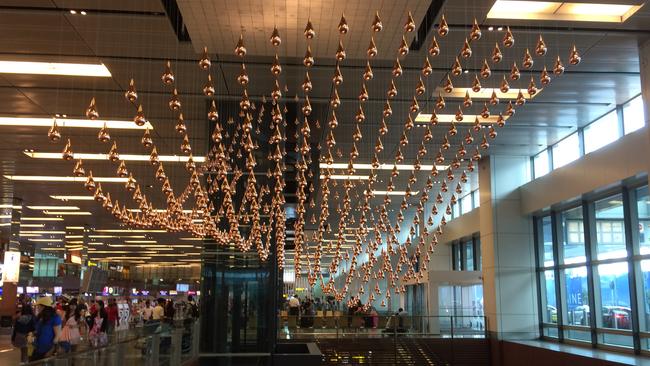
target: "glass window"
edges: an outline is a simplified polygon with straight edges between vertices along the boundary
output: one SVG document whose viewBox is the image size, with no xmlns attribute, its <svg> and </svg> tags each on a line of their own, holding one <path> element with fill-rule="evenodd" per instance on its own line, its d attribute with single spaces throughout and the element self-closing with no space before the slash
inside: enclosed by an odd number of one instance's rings
<svg viewBox="0 0 650 366">
<path fill-rule="evenodd" d="M 638 234 L 639 246 L 639 250 L 640 254 L 650 254 L 650 198 L 647 185 L 636 190 L 637 204 L 638 226 L 639 236 Z"/>
<path fill-rule="evenodd" d="M 623 106 L 624 133 L 627 134 L 637 130 L 641 128 L 645 125 L 644 107 L 643 100 L 641 94 Z"/>
<path fill-rule="evenodd" d="M 462 270 L 461 263 L 461 256 L 460 245 L 458 244 L 453 244 L 452 248 L 453 252 L 453 270 L 459 271 Z"/>
<path fill-rule="evenodd" d="M 480 207 L 480 192 L 478 189 L 473 192 L 473 207 L 476 208 Z"/>
<path fill-rule="evenodd" d="M 579 138 L 577 133 L 573 133 L 566 138 L 559 142 L 553 146 L 553 168 L 556 169 L 563 166 L 568 164 L 576 160 L 580 157 Z"/>
<path fill-rule="evenodd" d="M 534 171 L 534 178 L 538 178 L 549 173 L 550 169 L 549 158 L 549 150 L 545 150 L 533 157 Z"/>
<path fill-rule="evenodd" d="M 585 154 L 592 152 L 618 139 L 619 137 L 618 119 L 616 111 L 615 109 L 604 116 L 584 128 L 584 142 Z"/>
<path fill-rule="evenodd" d="M 551 323 L 558 324 L 557 310 L 557 306 L 555 284 L 555 274 L 553 270 L 548 270 L 541 273 L 542 285 L 541 289 L 542 295 L 542 301 L 543 323 Z"/>
<path fill-rule="evenodd" d="M 624 227 L 624 217 L 622 195 L 621 194 L 595 202 L 596 218 L 596 234 L 597 258 L 600 260 L 614 258 L 621 258 L 627 256 Z"/>
<path fill-rule="evenodd" d="M 564 304 L 566 318 L 564 322 L 569 325 L 576 325 L 589 326 L 590 322 L 589 295 L 587 280 L 587 270 L 585 266 L 574 268 L 568 268 L 564 270 L 565 292 Z"/>
<path fill-rule="evenodd" d="M 627 262 L 618 262 L 616 263 L 602 264 L 597 266 L 597 273 L 599 278 L 601 314 L 598 326 L 605 328 L 620 329 L 631 329 L 631 318 L 630 297 L 628 277 L 628 266 Z"/>
<path fill-rule="evenodd" d="M 562 236 L 562 246 L 563 260 L 564 264 L 581 263 L 586 261 L 585 253 L 584 230 L 583 221 L 582 206 L 562 212 L 560 216 L 563 231 Z"/>
<path fill-rule="evenodd" d="M 472 200 L 471 193 L 462 198 L 461 201 L 461 214 L 464 214 L 470 212 L 472 209 Z"/>
<path fill-rule="evenodd" d="M 555 261 L 554 260 L 553 246 L 552 235 L 552 231 L 551 216 L 545 216 L 540 220 L 541 226 L 541 231 L 543 243 L 543 261 L 542 265 L 545 267 L 549 267 L 554 265 Z"/>
<path fill-rule="evenodd" d="M 463 243 L 465 255 L 465 270 L 469 271 L 473 271 L 475 270 L 474 265 L 474 258 L 473 243 L 471 240 L 467 242 Z"/>
<path fill-rule="evenodd" d="M 646 332 L 650 331 L 650 260 L 640 260 L 640 266 L 642 277 L 640 280 L 636 279 L 642 283 L 643 289 L 642 287 L 643 292 L 639 300 L 639 318 L 640 330 Z M 650 349 L 650 339 L 646 339 L 645 342 L 646 349 Z M 640 282 L 637 286 L 641 285 Z"/>
</svg>

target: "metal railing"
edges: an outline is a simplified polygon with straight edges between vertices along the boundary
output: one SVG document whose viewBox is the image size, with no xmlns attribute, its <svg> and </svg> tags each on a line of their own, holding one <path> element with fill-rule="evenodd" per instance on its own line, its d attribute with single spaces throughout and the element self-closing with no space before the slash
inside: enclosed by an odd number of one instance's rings
<svg viewBox="0 0 650 366">
<path fill-rule="evenodd" d="M 122 331 L 117 331 L 109 336 L 109 341 L 107 345 L 96 347 L 92 347 L 87 340 L 83 340 L 81 344 L 77 346 L 75 351 L 57 355 L 26 364 L 32 366 L 100 366 L 109 366 L 142 365 L 152 366 L 163 365 L 181 365 L 182 363 L 198 356 L 199 322 L 193 319 L 185 319 L 172 322 L 152 323 Z"/>
<path fill-rule="evenodd" d="M 403 316 L 389 315 L 347 315 L 340 312 L 331 312 L 315 315 L 293 315 L 283 314 L 279 315 L 277 340 L 307 340 L 333 338 L 371 338 L 391 336 L 422 338 L 487 338 L 486 316 L 419 316 L 407 315 Z"/>
</svg>

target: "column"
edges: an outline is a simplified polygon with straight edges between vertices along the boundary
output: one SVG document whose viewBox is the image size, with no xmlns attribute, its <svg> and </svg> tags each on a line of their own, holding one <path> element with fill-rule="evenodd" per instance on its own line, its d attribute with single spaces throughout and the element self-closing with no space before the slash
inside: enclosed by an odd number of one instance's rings
<svg viewBox="0 0 650 366">
<path fill-rule="evenodd" d="M 480 224 L 481 248 L 483 259 L 484 312 L 488 319 L 488 330 L 492 338 L 500 340 L 513 339 L 533 339 L 538 337 L 537 299 L 534 246 L 532 219 L 520 213 L 520 196 L 518 187 L 527 182 L 530 176 L 530 158 L 526 156 L 490 156 L 483 159 L 479 165 L 479 182 L 481 202 L 480 207 Z M 498 348 L 493 353 L 493 357 L 498 357 Z"/>
<path fill-rule="evenodd" d="M 640 41 L 639 48 L 640 74 L 642 98 L 645 106 L 645 125 L 650 127 L 650 40 L 646 39 Z M 650 128 L 646 126 L 647 142 L 650 145 Z M 648 172 L 650 172 L 650 159 L 648 159 Z"/>
<path fill-rule="evenodd" d="M 4 281 L 2 286 L 3 294 L 0 303 L 0 315 L 4 324 L 6 318 L 14 315 L 16 302 L 18 281 L 21 273 L 21 267 L 20 224 L 22 209 L 22 200 L 14 197 L 10 198 L 4 198 L 0 200 L 0 238 L 2 250 L 2 261 L 5 265 L 2 276 Z M 8 281 L 7 275 L 13 277 Z M 11 268 L 7 268 L 10 264 Z"/>
</svg>

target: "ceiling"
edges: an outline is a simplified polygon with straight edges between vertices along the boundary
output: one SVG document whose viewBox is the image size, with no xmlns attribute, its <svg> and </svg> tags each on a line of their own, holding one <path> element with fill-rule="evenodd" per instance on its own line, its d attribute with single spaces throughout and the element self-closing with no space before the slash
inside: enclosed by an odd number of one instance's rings
<svg viewBox="0 0 650 366">
<path fill-rule="evenodd" d="M 0 74 L 0 116 L 50 117 L 58 113 L 81 118 L 91 98 L 95 98 L 102 118 L 133 119 L 134 109 L 122 95 L 133 77 L 147 116 L 154 126 L 153 136 L 160 154 L 171 155 L 180 154 L 180 140 L 174 131 L 175 117 L 167 106 L 170 91 L 159 81 L 166 60 L 171 60 L 195 157 L 206 154 L 211 126 L 205 117 L 208 99 L 200 92 L 207 75 L 196 66 L 204 45 L 209 49 L 213 63 L 211 71 L 220 105 L 235 118 L 241 90 L 235 79 L 242 61 L 232 52 L 241 33 L 248 51 L 245 61 L 251 81 L 247 92 L 257 104 L 271 92 L 273 80 L 269 67 L 275 52 L 268 39 L 275 25 L 284 41 L 278 52 L 283 69 L 279 82 L 287 87 L 286 102 L 304 95 L 300 88 L 306 70 L 301 61 L 307 47 L 302 31 L 310 18 L 317 34 L 311 45 L 316 62 L 309 72 L 315 88 L 310 95 L 314 111 L 311 118 L 324 126 L 331 112 L 328 104 L 339 36 L 335 29 L 343 12 L 351 29 L 343 39 L 348 58 L 340 64 L 345 81 L 338 91 L 343 105 L 336 111 L 340 124 L 336 133 L 337 146 L 346 156 L 352 145 L 352 134 L 368 44 L 375 10 L 380 13 L 385 30 L 374 36 L 380 55 L 372 61 L 375 78 L 366 83 L 371 100 L 366 103 L 359 162 L 371 161 L 387 88 L 407 12 L 411 11 L 418 28 L 425 20 L 430 0 L 387 1 L 281 0 L 228 1 L 224 0 L 176 0 L 184 27 L 175 33 L 168 1 L 153 0 L 127 1 L 20 0 L 3 2 L 0 9 L 0 33 L 4 34 L 0 60 L 104 63 L 113 76 L 109 78 L 69 77 Z M 503 34 L 497 27 L 511 25 L 516 38 L 515 47 L 504 50 L 504 60 L 493 68 L 494 75 L 482 86 L 496 87 L 515 59 L 520 64 L 525 48 L 533 48 L 541 32 L 550 50 L 546 56 L 536 57 L 532 71 L 522 71 L 522 78 L 510 87 L 526 88 L 531 75 L 538 76 L 544 65 L 551 68 L 557 54 L 566 61 L 570 47 L 575 43 L 584 58 L 579 67 L 571 67 L 514 115 L 492 143 L 489 153 L 531 156 L 640 93 L 638 42 L 650 35 L 650 9 L 646 6 L 624 24 L 511 21 L 501 22 L 484 18 L 493 0 L 456 0 L 445 2 L 442 10 L 452 30 L 448 36 L 440 39 L 441 55 L 430 59 L 435 72 L 426 81 L 427 95 L 419 100 L 423 111 L 431 112 L 437 93 L 432 92 L 443 81 L 475 18 L 482 25 L 483 37 L 471 46 L 475 54 L 463 66 L 471 72 L 453 80 L 456 87 L 467 87 Z M 64 143 L 52 144 L 47 139 L 45 127 L 0 127 L 0 175 L 71 175 L 73 164 L 64 161 L 29 158 L 22 151 L 61 152 Z M 422 50 L 412 50 L 402 62 L 405 74 L 397 80 L 398 97 L 391 101 L 393 115 L 387 122 L 391 132 L 381 139 L 385 148 L 382 159 L 391 164 L 399 142 L 399 137 L 435 27 L 429 23 Z M 24 205 L 61 205 L 49 195 L 86 195 L 81 183 L 14 182 L 3 178 L 0 186 L 6 201 L 12 197 L 20 198 Z M 93 215 L 66 217 L 64 222 L 46 222 L 44 228 L 65 230 L 65 226 L 83 226 L 100 229 L 118 229 L 112 217 L 91 201 L 68 202 Z M 75 152 L 106 153 L 111 146 L 97 142 L 95 129 L 64 129 L 64 138 L 71 138 Z M 146 232 L 147 239 L 162 244 L 197 243 L 196 247 L 177 247 L 172 253 L 193 256 L 200 252 L 200 242 L 180 240 L 188 235 Z M 142 185 L 151 185 L 149 196 L 158 198 L 157 205 L 164 207 L 149 163 L 129 162 L 128 166 Z M 114 130 L 121 153 L 148 154 L 140 143 L 141 131 Z M 189 177 L 181 163 L 165 165 L 178 191 Z M 95 176 L 115 176 L 116 165 L 101 161 L 86 161 Z M 425 130 L 417 127 L 408 138 L 412 143 L 402 151 L 410 164 Z M 436 143 L 428 145 L 430 157 L 440 148 L 438 142 L 450 124 L 441 124 L 433 130 Z M 117 182 L 105 184 L 122 202 L 129 200 Z M 316 130 L 312 143 L 324 145 L 325 134 Z M 477 188 L 477 178 L 472 174 L 464 192 Z M 462 100 L 448 100 L 447 110 L 454 111 Z M 103 243 L 123 244 L 124 238 L 108 238 Z M 469 113 L 479 113 L 483 103 L 475 102 Z M 22 216 L 44 216 L 25 208 Z M 159 256 L 151 261 L 170 262 L 170 256 Z M 398 187 L 408 179 L 408 173 L 399 176 Z M 418 39 L 414 31 L 407 40 L 410 44 Z M 390 172 L 382 172 L 379 179 L 385 182 Z M 401 197 L 395 198 L 393 205 L 398 207 Z M 462 138 L 464 127 L 456 138 Z"/>
</svg>

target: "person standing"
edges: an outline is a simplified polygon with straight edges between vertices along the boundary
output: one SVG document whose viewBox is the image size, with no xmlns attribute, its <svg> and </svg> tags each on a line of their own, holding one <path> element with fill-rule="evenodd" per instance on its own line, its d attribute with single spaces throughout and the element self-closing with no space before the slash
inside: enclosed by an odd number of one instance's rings
<svg viewBox="0 0 650 366">
<path fill-rule="evenodd" d="M 35 326 L 35 339 L 34 343 L 35 349 L 29 361 L 40 360 L 56 353 L 56 348 L 61 332 L 62 319 L 56 314 L 51 297 L 45 296 L 38 299 L 36 303 L 38 310 L 38 314 Z"/>
<path fill-rule="evenodd" d="M 147 323 L 152 320 L 153 308 L 152 306 L 151 308 L 151 304 L 150 300 L 146 300 L 145 304 L 142 310 L 142 315 L 143 323 Z"/>
<path fill-rule="evenodd" d="M 102 299 L 97 302 L 97 311 L 93 318 L 93 324 L 89 332 L 89 338 L 92 345 L 94 347 L 104 346 L 108 344 L 108 338 L 106 333 L 108 326 L 108 315 L 105 308 Z"/>
<path fill-rule="evenodd" d="M 118 307 L 114 298 L 109 298 L 108 303 L 107 313 L 108 317 L 108 321 L 107 334 L 113 334 L 117 325 L 119 325 Z"/>
<path fill-rule="evenodd" d="M 298 316 L 300 311 L 300 302 L 296 295 L 295 294 L 290 298 L 289 303 L 289 315 Z"/>
<path fill-rule="evenodd" d="M 64 305 L 63 308 L 65 312 L 60 343 L 59 343 L 65 354 L 75 350 L 81 339 L 80 324 L 86 322 L 81 317 L 79 309 L 73 305 Z"/>
<path fill-rule="evenodd" d="M 21 354 L 21 363 L 28 363 L 28 353 L 27 351 L 29 334 L 35 332 L 35 327 L 36 319 L 33 313 L 32 307 L 28 304 L 24 303 L 22 307 L 19 315 L 14 322 L 13 331 L 11 339 L 13 347 L 20 348 Z"/>
</svg>

